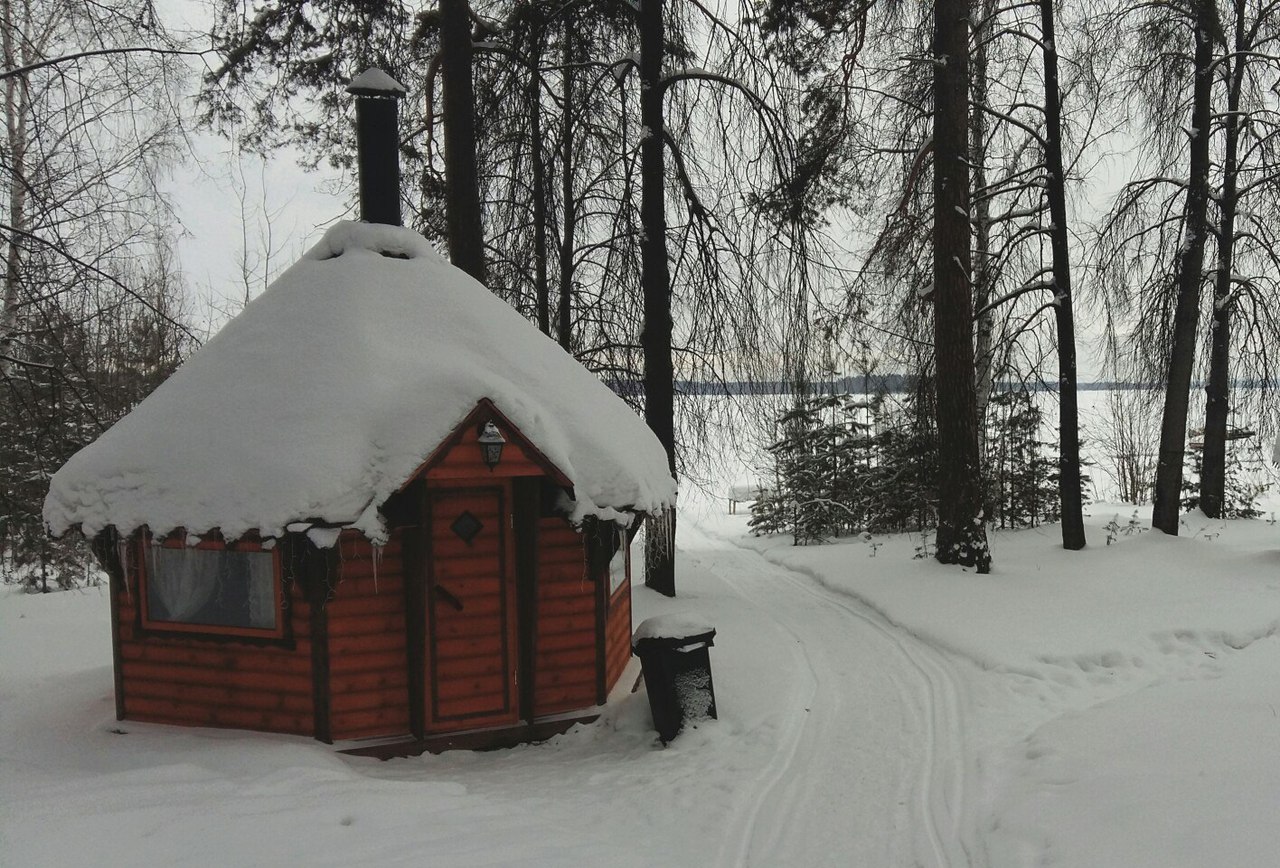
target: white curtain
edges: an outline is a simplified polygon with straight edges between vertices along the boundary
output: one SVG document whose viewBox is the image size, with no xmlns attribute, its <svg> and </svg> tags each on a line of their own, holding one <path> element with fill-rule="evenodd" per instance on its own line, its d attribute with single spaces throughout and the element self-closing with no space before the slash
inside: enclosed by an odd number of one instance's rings
<svg viewBox="0 0 1280 868">
<path fill-rule="evenodd" d="M 178 622 L 188 621 L 203 608 L 219 589 L 220 553 L 187 548 L 168 548 L 150 545 L 147 550 L 146 567 L 148 601 L 151 619 Z M 157 601 L 163 611 L 156 611 Z"/>
<path fill-rule="evenodd" d="M 276 624 L 276 604 L 274 562 L 273 555 L 269 552 L 241 554 L 237 556 L 248 559 L 249 603 L 250 627 L 273 628 Z"/>
<path fill-rule="evenodd" d="M 147 553 L 147 591 L 151 618 L 160 621 L 204 623 L 215 625 L 271 629 L 277 624 L 274 560 L 272 552 L 236 552 L 219 550 L 151 546 Z M 212 600 L 218 603 L 197 618 Z M 247 600 L 247 623 L 245 608 Z"/>
</svg>

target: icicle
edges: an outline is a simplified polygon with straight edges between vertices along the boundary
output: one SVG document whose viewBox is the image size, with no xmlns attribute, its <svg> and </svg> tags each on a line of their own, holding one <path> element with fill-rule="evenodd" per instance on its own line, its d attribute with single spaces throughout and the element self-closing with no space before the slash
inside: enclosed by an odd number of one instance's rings
<svg viewBox="0 0 1280 868">
<path fill-rule="evenodd" d="M 122 577 L 126 599 L 133 602 L 129 580 L 131 565 L 130 551 L 131 547 L 129 544 L 128 539 L 117 534 L 116 540 L 117 554 L 121 565 Z"/>
</svg>

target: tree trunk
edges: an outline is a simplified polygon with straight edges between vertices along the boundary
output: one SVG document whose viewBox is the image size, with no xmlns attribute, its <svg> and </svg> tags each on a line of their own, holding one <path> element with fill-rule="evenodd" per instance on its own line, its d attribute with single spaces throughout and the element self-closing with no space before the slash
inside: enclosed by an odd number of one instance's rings
<svg viewBox="0 0 1280 868">
<path fill-rule="evenodd" d="M 980 573 L 990 571 L 990 556 L 982 517 L 974 377 L 973 320 L 971 276 L 968 145 L 968 39 L 970 8 L 969 0 L 934 0 L 934 217 L 933 240 L 935 361 L 937 370 L 937 423 L 939 439 L 939 517 L 935 555 L 940 562 L 977 567 Z"/>
<path fill-rule="evenodd" d="M 642 132 L 640 160 L 641 196 L 641 279 L 644 302 L 644 322 L 641 337 L 644 366 L 645 419 L 664 447 L 672 476 L 676 475 L 674 428 L 674 371 L 672 357 L 673 328 L 670 281 L 666 247 L 663 90 L 662 73 L 664 48 L 663 0 L 640 0 L 638 15 L 640 50 L 640 105 Z M 646 586 L 668 596 L 675 596 L 674 569 L 675 512 L 667 509 L 660 521 L 651 521 L 646 536 Z"/>
<path fill-rule="evenodd" d="M 443 107 L 448 249 L 451 261 L 483 284 L 486 279 L 484 247 L 475 145 L 474 101 L 472 78 L 473 50 L 469 4 L 466 0 L 440 0 L 441 71 L 443 78 Z"/>
<path fill-rule="evenodd" d="M 530 33 L 528 59 L 529 65 L 526 92 L 530 122 L 531 180 L 533 191 L 535 294 L 536 312 L 539 330 L 551 336 L 550 295 L 548 268 L 549 249 L 547 233 L 546 173 L 542 142 L 541 90 L 540 73 L 543 30 L 540 25 L 533 25 Z"/>
<path fill-rule="evenodd" d="M 27 136 L 26 120 L 27 114 L 25 76 L 14 76 L 5 80 L 6 143 L 8 195 L 6 221 L 12 229 L 21 231 L 29 228 L 27 217 L 27 180 L 26 176 Z M 3 307 L 0 311 L 0 380 L 7 379 L 14 365 L 14 339 L 18 321 L 18 309 L 21 284 L 21 235 L 11 230 L 6 241 Z M 0 0 L 3 60 L 6 69 L 14 69 L 22 63 L 14 47 L 15 23 L 10 0 Z"/>
<path fill-rule="evenodd" d="M 972 203 L 974 240 L 973 279 L 973 302 L 975 310 L 984 311 L 991 297 L 990 248 L 990 199 L 984 194 L 987 184 L 986 161 L 987 115 L 979 108 L 974 109 L 970 119 L 970 157 L 972 189 L 979 194 Z M 976 324 L 975 366 L 976 416 L 980 460 L 986 463 L 986 414 L 994 384 L 994 359 L 993 336 L 995 314 L 994 310 L 979 314 Z M 994 0 L 982 0 L 979 22 L 975 31 L 975 47 L 972 66 L 972 88 L 974 106 L 979 107 L 987 102 L 988 51 L 987 46 L 995 10 Z"/>
<path fill-rule="evenodd" d="M 577 220 L 577 208 L 574 191 L 574 113 L 573 106 L 575 75 L 573 64 L 576 58 L 574 35 L 575 19 L 571 12 L 565 15 L 563 51 L 563 110 L 560 148 L 561 152 L 563 229 L 559 253 L 559 278 L 558 341 L 567 352 L 571 349 L 573 282 L 575 271 L 575 252 Z"/>
<path fill-rule="evenodd" d="M 1186 436 L 1206 238 L 1208 231 L 1207 219 L 1213 52 L 1212 35 L 1216 29 L 1213 0 L 1196 0 L 1193 101 L 1191 123 L 1188 188 L 1184 221 L 1184 239 L 1179 251 L 1176 269 L 1176 306 L 1154 493 L 1152 526 L 1170 535 L 1178 535 Z"/>
<path fill-rule="evenodd" d="M 1051 223 L 1051 241 L 1055 312 L 1058 350 L 1060 411 L 1059 426 L 1059 490 L 1063 548 L 1078 551 L 1086 545 L 1082 507 L 1075 335 L 1066 205 L 1064 161 L 1062 152 L 1061 107 L 1053 0 L 1040 0 L 1045 93 L 1047 193 Z"/>
<path fill-rule="evenodd" d="M 1208 381 L 1206 385 L 1206 417 L 1203 438 L 1204 447 L 1200 483 L 1200 508 L 1209 518 L 1221 518 L 1225 505 L 1226 445 L 1230 384 L 1230 342 L 1232 278 L 1236 215 L 1238 206 L 1239 110 L 1249 47 L 1245 33 L 1245 10 L 1243 0 L 1235 0 L 1234 58 L 1230 67 L 1230 81 L 1225 128 L 1216 266 L 1215 272 Z"/>
</svg>

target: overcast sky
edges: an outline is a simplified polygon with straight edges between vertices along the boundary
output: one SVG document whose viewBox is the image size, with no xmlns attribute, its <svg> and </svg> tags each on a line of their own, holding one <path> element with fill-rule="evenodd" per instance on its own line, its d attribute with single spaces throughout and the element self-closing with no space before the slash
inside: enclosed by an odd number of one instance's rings
<svg viewBox="0 0 1280 868">
<path fill-rule="evenodd" d="M 259 294 L 267 281 L 298 258 L 334 220 L 348 215 L 346 192 L 337 189 L 342 180 L 335 172 L 305 172 L 297 163 L 296 154 L 279 152 L 266 159 L 234 156 L 231 144 L 211 134 L 194 138 L 194 157 L 176 169 L 168 186 L 179 220 L 178 253 L 191 293 L 198 304 L 237 311 L 245 295 L 245 270 L 251 273 L 251 295 Z"/>
<path fill-rule="evenodd" d="M 297 259 L 333 221 L 349 215 L 347 180 L 331 169 L 308 173 L 298 165 L 296 153 L 280 151 L 265 159 L 235 156 L 232 144 L 220 136 L 192 131 L 190 153 L 173 171 L 166 185 L 180 224 L 176 229 L 178 256 L 200 319 L 207 317 L 215 328 L 242 305 L 245 293 L 245 264 L 253 272 L 252 295 L 260 293 L 268 279 Z M 211 20 L 207 3 L 188 0 L 160 0 L 159 6 L 169 26 L 178 32 L 207 33 Z M 195 118 L 194 92 L 205 69 L 201 60 L 192 61 L 190 117 Z"/>
</svg>

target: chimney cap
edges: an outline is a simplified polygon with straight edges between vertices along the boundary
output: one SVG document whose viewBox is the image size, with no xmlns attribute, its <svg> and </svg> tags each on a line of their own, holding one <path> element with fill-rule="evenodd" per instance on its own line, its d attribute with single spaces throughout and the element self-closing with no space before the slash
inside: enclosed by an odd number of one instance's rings
<svg viewBox="0 0 1280 868">
<path fill-rule="evenodd" d="M 350 82 L 346 91 L 356 96 L 377 96 L 398 98 L 404 96 L 408 90 L 399 82 L 383 70 L 375 68 L 371 68 L 355 76 Z"/>
</svg>

